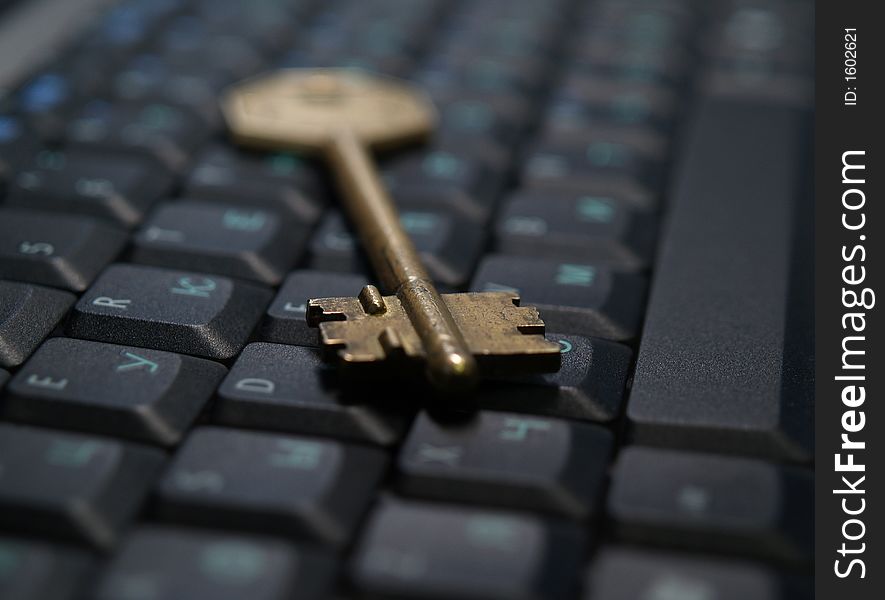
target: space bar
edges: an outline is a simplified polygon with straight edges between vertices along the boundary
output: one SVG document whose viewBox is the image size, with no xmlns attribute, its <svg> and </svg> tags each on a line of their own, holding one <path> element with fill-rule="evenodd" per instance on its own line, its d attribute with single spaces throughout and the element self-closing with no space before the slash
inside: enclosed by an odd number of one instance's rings
<svg viewBox="0 0 885 600">
<path fill-rule="evenodd" d="M 670 220 L 659 254 L 628 407 L 631 436 L 638 443 L 760 456 L 795 461 L 810 461 L 813 441 L 811 383 L 813 354 L 810 333 L 813 314 L 810 251 L 811 221 L 799 226 L 814 207 L 800 176 L 804 122 L 801 112 L 787 107 L 743 100 L 709 97 L 700 103 L 677 165 L 670 198 Z"/>
</svg>

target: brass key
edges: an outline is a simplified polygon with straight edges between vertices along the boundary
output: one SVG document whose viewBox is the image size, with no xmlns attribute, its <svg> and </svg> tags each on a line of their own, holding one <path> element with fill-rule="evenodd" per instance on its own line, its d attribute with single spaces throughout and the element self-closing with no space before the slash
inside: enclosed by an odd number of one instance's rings
<svg viewBox="0 0 885 600">
<path fill-rule="evenodd" d="M 449 394 L 469 391 L 476 383 L 480 373 L 509 371 L 554 371 L 559 369 L 560 347 L 543 338 L 544 326 L 535 307 L 518 307 L 519 296 L 505 292 L 439 294 L 429 277 L 383 185 L 369 151 L 426 139 L 432 131 L 436 119 L 432 103 L 422 94 L 397 80 L 345 70 L 327 69 L 283 70 L 238 84 L 228 91 L 222 102 L 222 109 L 235 141 L 247 147 L 321 153 L 330 164 L 341 186 L 343 203 L 383 288 L 395 295 L 383 296 L 375 286 L 366 286 L 356 298 L 311 299 L 308 304 L 307 319 L 312 326 L 319 326 L 323 345 L 348 366 L 368 365 L 396 358 L 426 361 L 427 376 L 435 388 Z"/>
</svg>

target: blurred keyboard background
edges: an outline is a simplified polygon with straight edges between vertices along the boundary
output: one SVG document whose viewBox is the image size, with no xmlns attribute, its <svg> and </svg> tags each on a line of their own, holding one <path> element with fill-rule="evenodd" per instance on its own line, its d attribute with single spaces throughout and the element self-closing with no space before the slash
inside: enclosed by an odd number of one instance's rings
<svg viewBox="0 0 885 600">
<path fill-rule="evenodd" d="M 810 598 L 812 543 L 812 427 L 807 158 L 813 58 L 813 4 L 796 0 L 125 0 L 111 5 L 55 53 L 0 56 L 4 68 L 24 59 L 38 66 L 0 86 L 0 419 L 0 598 L 109 600 L 343 598 L 583 598 L 587 600 L 770 600 Z M 441 120 L 431 144 L 381 158 L 384 178 L 431 273 L 443 290 L 518 290 L 525 304 L 536 304 L 564 355 L 560 373 L 484 383 L 478 415 L 451 423 L 421 411 L 421 391 L 391 385 L 357 389 L 322 365 L 304 317 L 307 298 L 355 294 L 372 276 L 335 201 L 335 187 L 319 164 L 291 153 L 244 153 L 229 142 L 215 102 L 224 86 L 271 68 L 349 66 L 409 79 L 432 94 Z"/>
</svg>

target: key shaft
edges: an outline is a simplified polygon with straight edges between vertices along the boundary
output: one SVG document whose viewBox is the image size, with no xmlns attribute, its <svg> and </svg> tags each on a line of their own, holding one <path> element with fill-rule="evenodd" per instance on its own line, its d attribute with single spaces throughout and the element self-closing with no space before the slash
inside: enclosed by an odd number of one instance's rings
<svg viewBox="0 0 885 600">
<path fill-rule="evenodd" d="M 428 376 L 436 387 L 451 392 L 466 391 L 473 387 L 478 379 L 477 365 L 451 313 L 430 279 L 410 238 L 402 226 L 395 207 L 381 180 L 365 145 L 349 129 L 341 128 L 326 147 L 325 154 L 342 188 L 342 201 L 382 286 L 398 297 L 424 346 L 427 358 Z"/>
</svg>

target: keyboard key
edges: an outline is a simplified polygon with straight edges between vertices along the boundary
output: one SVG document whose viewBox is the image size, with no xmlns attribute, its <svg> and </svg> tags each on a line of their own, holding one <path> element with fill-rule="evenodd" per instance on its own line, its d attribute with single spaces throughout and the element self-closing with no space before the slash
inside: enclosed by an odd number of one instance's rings
<svg viewBox="0 0 885 600">
<path fill-rule="evenodd" d="M 191 111 L 208 125 L 214 128 L 220 124 L 221 116 L 217 100 L 219 93 L 224 86 L 231 82 L 229 77 L 210 63 L 202 65 L 176 65 L 164 57 L 152 52 L 137 55 L 118 71 L 111 82 L 110 89 L 116 101 L 129 104 L 139 104 L 156 103 L 179 107 Z"/>
<path fill-rule="evenodd" d="M 176 444 L 207 401 L 226 372 L 224 367 L 211 361 L 159 351 L 63 338 L 53 338 L 44 343 L 10 383 L 3 411 L 5 416 L 22 422 L 66 429 L 74 429 L 166 445 Z"/>
<path fill-rule="evenodd" d="M 793 108 L 713 99 L 702 102 L 676 176 L 667 234 L 662 243 L 642 339 L 628 414 L 637 442 L 722 452 L 746 453 L 796 461 L 810 461 L 813 456 L 813 302 L 812 228 L 796 220 L 808 210 L 795 200 L 800 195 L 798 167 L 803 150 L 805 118 Z"/>
<path fill-rule="evenodd" d="M 660 188 L 661 178 L 660 165 L 656 157 L 615 135 L 605 135 L 605 131 L 594 134 L 593 139 L 555 139 L 542 143 L 529 155 L 523 169 L 521 181 L 528 186 L 545 186 L 569 190 L 582 190 L 595 182 L 606 181 L 627 187 L 634 196 L 652 194 Z"/>
<path fill-rule="evenodd" d="M 296 262 L 307 242 L 308 230 L 276 213 L 246 206 L 234 207 L 189 200 L 168 203 L 161 206 L 152 213 L 133 240 L 133 262 L 219 274 L 275 285 L 279 283 L 287 270 Z"/>
<path fill-rule="evenodd" d="M 139 223 L 150 206 L 170 189 L 173 180 L 167 171 L 153 162 L 138 156 L 75 150 L 70 152 L 46 151 L 39 153 L 34 162 L 17 175 L 7 203 L 12 206 L 84 214 L 105 218 L 125 227 L 130 227 Z"/>
<path fill-rule="evenodd" d="M 487 163 L 479 159 L 466 156 L 466 150 L 459 149 L 458 153 L 443 148 L 417 154 L 411 153 L 383 164 L 383 178 L 393 199 L 399 204 L 406 202 L 440 204 L 449 201 L 454 208 L 462 208 L 467 215 L 476 219 L 484 219 L 492 210 L 501 182 L 501 176 Z M 443 197 L 442 201 L 433 199 Z"/>
<path fill-rule="evenodd" d="M 72 337 L 137 346 L 214 358 L 230 358 L 239 352 L 270 299 L 270 293 L 259 287 L 222 277 L 134 265 L 113 265 L 106 269 L 75 306 L 68 328 Z"/>
<path fill-rule="evenodd" d="M 332 545 L 345 544 L 368 505 L 385 470 L 387 459 L 383 452 L 377 449 L 345 445 L 335 441 L 210 427 L 199 429 L 190 435 L 159 484 L 157 494 L 161 518 L 187 524 L 240 529 L 305 538 Z"/>
<path fill-rule="evenodd" d="M 209 133 L 208 125 L 199 117 L 173 105 L 157 103 L 142 105 L 115 105 L 102 101 L 92 101 L 68 124 L 66 137 L 73 146 L 114 150 L 134 151 L 152 157 L 171 170 L 176 171 L 183 169 L 202 144 L 207 140 Z"/>
<path fill-rule="evenodd" d="M 656 235 L 655 220 L 649 212 L 635 210 L 615 197 L 546 192 L 533 190 L 516 195 L 507 202 L 498 217 L 495 229 L 497 251 L 505 254 L 522 256 L 567 259 L 586 261 L 623 269 L 643 269 L 651 264 Z"/>
<path fill-rule="evenodd" d="M 72 294 L 42 287 L 4 281 L 0 281 L 0 366 L 13 367 L 22 364 L 38 346 L 42 340 L 56 328 L 76 299 Z"/>
<path fill-rule="evenodd" d="M 144 495 L 158 471 L 163 457 L 159 451 L 108 439 L 0 423 L 0 525 L 10 531 L 50 535 L 88 542 L 105 550 L 115 544 L 120 530 L 138 511 Z"/>
<path fill-rule="evenodd" d="M 594 510 L 604 482 L 614 437 L 602 427 L 552 419 L 508 413 L 481 411 L 468 421 L 455 423 L 438 423 L 424 413 L 419 415 L 399 455 L 399 489 L 407 494 L 432 499 L 494 505 L 553 512 L 578 519 L 586 518 Z"/>
<path fill-rule="evenodd" d="M 17 93 L 14 101 L 17 111 L 25 117 L 31 127 L 43 137 L 52 138 L 56 137 L 63 126 L 66 116 L 72 108 L 74 104 L 75 91 L 69 74 L 53 70 L 40 73 L 24 84 Z"/>
<path fill-rule="evenodd" d="M 810 471 L 757 460 L 636 447 L 630 447 L 620 453 L 613 473 L 607 508 L 615 522 L 618 537 L 637 542 L 746 553 L 752 556 L 765 556 L 793 562 L 810 561 L 813 549 L 812 477 Z"/>
<path fill-rule="evenodd" d="M 255 537 L 152 526 L 139 528 L 126 541 L 119 554 L 114 557 L 91 598 L 98 600 L 165 600 L 169 599 L 254 600 L 285 600 L 296 597 L 310 600 L 328 597 L 333 567 L 330 558 L 315 552 L 298 549 L 278 539 Z"/>
<path fill-rule="evenodd" d="M 523 598 L 545 598 L 554 599 L 568 597 L 574 585 L 572 574 L 580 563 L 582 542 L 576 529 L 546 523 L 533 516 L 483 510 L 389 500 L 376 508 L 357 547 L 351 570 L 351 578 L 356 587 L 367 595 L 383 598 L 427 597 L 440 598 L 481 598 L 485 600 Z"/>
<path fill-rule="evenodd" d="M 369 282 L 366 278 L 354 275 L 313 271 L 295 271 L 286 278 L 277 295 L 268 308 L 259 331 L 259 337 L 265 341 L 303 346 L 318 346 L 318 329 L 308 327 L 306 320 L 306 302 L 312 298 L 339 297 L 354 297 Z"/>
<path fill-rule="evenodd" d="M 0 390 L 2 390 L 8 380 L 10 376 L 8 372 L 4 369 L 0 369 Z"/>
<path fill-rule="evenodd" d="M 186 193 L 189 197 L 289 213 L 306 226 L 312 226 L 317 222 L 328 192 L 318 166 L 295 155 L 288 153 L 263 154 L 237 150 L 231 147 L 218 145 L 211 147 L 200 156 L 187 182 Z"/>
<path fill-rule="evenodd" d="M 400 211 L 400 221 L 414 243 L 423 263 L 434 281 L 444 286 L 461 287 L 466 283 L 482 251 L 484 242 L 484 231 L 480 227 L 452 211 L 429 207 L 425 209 L 409 209 Z M 338 212 L 327 214 L 314 236 L 310 246 L 311 256 L 310 264 L 312 269 L 344 272 L 367 273 L 369 269 L 353 235 Z"/>
<path fill-rule="evenodd" d="M 99 272 L 119 254 L 125 243 L 125 233 L 90 217 L 58 214 L 39 211 L 29 211 L 13 209 L 0 209 L 0 277 L 77 291 L 84 291 Z"/>
<path fill-rule="evenodd" d="M 642 550 L 633 550 L 614 547 L 602 550 L 592 564 L 584 596 L 585 600 L 685 599 L 691 598 L 725 600 L 803 600 L 812 596 L 801 592 L 771 570 L 755 564 Z"/>
<path fill-rule="evenodd" d="M 37 145 L 37 137 L 29 131 L 26 123 L 21 117 L 4 114 L 0 114 L 0 192 L 2 192 L 4 182 L 10 178 L 36 149 Z"/>
<path fill-rule="evenodd" d="M 219 389 L 215 417 L 218 422 L 243 427 L 335 437 L 361 442 L 383 445 L 389 445 L 398 441 L 408 425 L 408 413 L 379 405 L 374 397 L 371 405 L 365 404 L 362 395 L 357 391 L 350 393 L 339 388 L 331 371 L 322 365 L 319 349 L 263 343 L 251 343 L 243 350 Z"/>
<path fill-rule="evenodd" d="M 6 600 L 73 600 L 80 597 L 85 577 L 89 569 L 89 558 L 83 553 L 63 547 L 55 547 L 48 544 L 22 539 L 7 537 L 0 537 L 0 596 Z"/>
<path fill-rule="evenodd" d="M 676 113 L 676 95 L 665 87 L 646 83 L 620 81 L 572 74 L 561 86 L 554 101 L 550 107 L 545 125 L 548 131 L 569 137 L 584 136 L 595 128 L 612 125 L 641 128 L 665 134 L 670 130 Z"/>
<path fill-rule="evenodd" d="M 547 374 L 536 374 L 491 380 L 481 385 L 477 397 L 479 405 L 483 408 L 609 423 L 620 415 L 625 399 L 625 387 L 633 355 L 628 347 L 601 339 L 550 332 L 545 337 L 559 343 L 561 348 L 561 366 L 558 372 Z"/>
<path fill-rule="evenodd" d="M 643 309 L 646 291 L 646 283 L 643 277 L 630 273 L 610 270 L 593 264 L 564 262 L 553 260 L 491 255 L 482 260 L 470 288 L 474 291 L 516 291 L 521 296 L 521 304 L 537 306 L 547 327 L 552 330 L 572 332 L 579 335 L 591 335 L 618 341 L 632 339 L 637 333 Z"/>
</svg>

